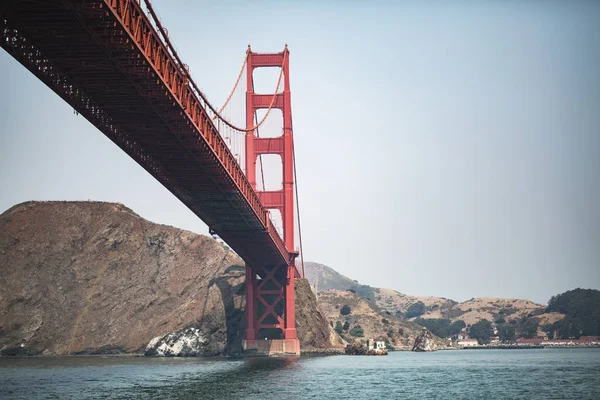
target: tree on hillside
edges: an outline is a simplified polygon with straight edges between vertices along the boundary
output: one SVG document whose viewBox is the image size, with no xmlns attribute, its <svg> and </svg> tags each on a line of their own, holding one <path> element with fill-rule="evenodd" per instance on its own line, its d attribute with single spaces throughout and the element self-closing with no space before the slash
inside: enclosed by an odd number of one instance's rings
<svg viewBox="0 0 600 400">
<path fill-rule="evenodd" d="M 498 331 L 499 335 L 501 341 L 506 342 L 510 342 L 514 341 L 516 337 L 515 332 L 515 327 L 507 324 L 498 327 Z"/>
<path fill-rule="evenodd" d="M 360 326 L 358 325 L 349 330 L 350 335 L 357 337 L 363 337 L 364 335 L 364 329 Z"/>
<path fill-rule="evenodd" d="M 449 336 L 449 330 L 451 321 L 448 319 L 422 318 L 418 318 L 413 321 L 420 325 L 425 327 L 429 330 L 435 335 L 439 337 L 445 337 Z"/>
<path fill-rule="evenodd" d="M 559 338 L 564 339 L 574 338 L 578 339 L 581 336 L 586 335 L 583 330 L 584 324 L 581 318 L 567 316 L 561 320 L 554 323 L 553 326 L 557 332 Z M 596 334 L 592 334 L 591 336 L 596 336 Z M 591 332 L 587 330 L 585 332 Z"/>
<path fill-rule="evenodd" d="M 577 338 L 581 336 L 595 336 L 600 335 L 600 291 L 591 289 L 582 289 L 578 288 L 552 297 L 548 303 L 547 312 L 560 312 L 567 316 L 561 320 L 553 324 L 554 331 L 557 331 L 559 337 L 564 339 L 572 337 Z"/>
<path fill-rule="evenodd" d="M 568 323 L 567 323 L 563 320 L 559 321 L 556 321 L 553 325 L 553 329 L 556 333 L 557 337 L 561 339 L 568 339 L 570 335 L 570 327 Z M 568 317 L 563 318 L 567 320 Z"/>
<path fill-rule="evenodd" d="M 451 320 L 442 318 L 438 319 L 434 318 L 416 318 L 414 322 L 429 329 L 433 334 L 439 337 L 449 337 L 453 335 L 458 334 L 466 325 L 463 320 L 458 320 L 452 323 L 451 324 Z"/>
<path fill-rule="evenodd" d="M 600 291 L 591 289 L 582 289 L 578 288 L 552 297 L 549 302 L 546 311 L 551 312 L 556 311 L 571 316 L 576 317 L 591 314 L 600 307 Z"/>
<path fill-rule="evenodd" d="M 349 315 L 351 312 L 351 307 L 349 305 L 345 304 L 340 310 L 340 314 L 346 316 L 344 315 Z"/>
<path fill-rule="evenodd" d="M 545 324 L 540 327 L 547 335 L 549 339 L 553 339 L 554 337 L 554 332 L 555 330 L 552 324 Z"/>
<path fill-rule="evenodd" d="M 343 327 L 341 321 L 337 321 L 334 329 L 338 334 L 342 334 L 343 330 Z"/>
<path fill-rule="evenodd" d="M 526 338 L 532 338 L 536 336 L 537 336 L 537 331 L 539 324 L 539 322 L 535 319 L 529 319 L 523 324 L 522 325 L 520 331 L 520 336 Z"/>
<path fill-rule="evenodd" d="M 425 306 L 423 302 L 419 301 L 410 305 L 408 308 L 406 312 L 406 318 L 418 317 L 419 316 L 425 313 Z"/>
<path fill-rule="evenodd" d="M 351 289 L 359 296 L 368 301 L 371 302 L 376 298 L 375 291 L 375 289 L 367 285 L 354 285 Z"/>
<path fill-rule="evenodd" d="M 457 334 L 461 332 L 463 328 L 467 327 L 466 326 L 465 322 L 462 320 L 457 320 L 453 322 L 449 329 L 449 335 L 453 335 Z"/>
<path fill-rule="evenodd" d="M 485 344 L 489 343 L 492 332 L 491 322 L 485 319 L 483 319 L 472 325 L 469 330 L 469 334 L 472 338 L 477 339 L 479 344 Z"/>
<path fill-rule="evenodd" d="M 345 321 L 344 326 L 343 324 L 343 329 L 344 331 L 348 331 L 349 327 L 350 329 L 350 325 L 349 321 Z"/>
</svg>

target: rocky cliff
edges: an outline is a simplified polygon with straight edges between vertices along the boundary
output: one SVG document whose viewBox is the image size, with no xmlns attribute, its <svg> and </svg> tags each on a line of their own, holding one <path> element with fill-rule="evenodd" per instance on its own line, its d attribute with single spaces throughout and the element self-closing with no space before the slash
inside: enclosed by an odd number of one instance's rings
<svg viewBox="0 0 600 400">
<path fill-rule="evenodd" d="M 413 346 L 412 351 L 419 352 L 428 352 L 437 350 L 437 346 L 435 342 L 434 336 L 427 328 L 423 328 L 423 329 L 419 336 L 415 340 Z"/>
<path fill-rule="evenodd" d="M 162 346 L 163 354 L 183 349 L 185 354 L 210 355 L 236 353 L 240 351 L 244 322 L 245 293 L 243 261 L 225 245 L 211 238 L 145 220 L 121 204 L 93 202 L 29 202 L 15 206 L 0 215 L 0 354 L 50 355 L 116 353 L 141 353 L 149 349 L 150 353 Z M 315 299 L 306 281 L 300 279 L 297 284 L 297 326 L 302 348 L 341 347 L 340 340 L 317 309 Z"/>
</svg>

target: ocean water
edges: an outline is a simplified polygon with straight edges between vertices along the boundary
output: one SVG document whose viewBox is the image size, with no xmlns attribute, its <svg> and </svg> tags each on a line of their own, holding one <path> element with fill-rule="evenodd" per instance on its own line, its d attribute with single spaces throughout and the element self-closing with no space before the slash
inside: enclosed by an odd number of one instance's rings
<svg viewBox="0 0 600 400">
<path fill-rule="evenodd" d="M 361 399 L 600 399 L 600 349 L 532 349 L 528 350 L 495 350 L 443 351 L 428 353 L 394 352 L 387 356 L 347 356 L 280 358 L 218 359 L 114 357 L 0 358 L 0 399 Z"/>
</svg>

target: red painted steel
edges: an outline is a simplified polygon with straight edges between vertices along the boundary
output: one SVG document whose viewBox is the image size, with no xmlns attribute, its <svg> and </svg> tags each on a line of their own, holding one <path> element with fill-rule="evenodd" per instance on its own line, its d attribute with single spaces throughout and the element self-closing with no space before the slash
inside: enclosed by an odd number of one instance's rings
<svg viewBox="0 0 600 400">
<path fill-rule="evenodd" d="M 257 192 L 264 207 L 280 210 L 282 216 L 284 241 L 288 249 L 294 249 L 294 187 L 293 142 L 291 112 L 291 97 L 289 73 L 289 52 L 287 45 L 282 53 L 262 54 L 249 51 L 246 64 L 247 69 L 246 121 L 248 130 L 254 126 L 254 122 L 256 110 L 271 107 L 281 109 L 283 118 L 283 136 L 276 138 L 258 138 L 254 130 L 249 130 L 246 134 L 246 172 L 250 183 Z M 247 325 L 245 340 L 250 341 L 263 338 L 260 329 L 281 329 L 283 339 L 296 339 L 294 296 L 294 280 L 297 273 L 293 255 L 288 263 L 272 266 L 247 263 L 246 285 L 248 289 L 247 294 L 247 304 L 252 304 L 253 312 L 247 313 Z M 282 157 L 283 179 L 283 189 L 274 191 L 258 191 L 256 185 L 256 169 L 257 157 L 262 154 L 278 154 Z M 282 67 L 284 79 L 283 93 L 277 94 L 274 103 L 271 96 L 254 93 L 252 75 L 256 67 Z"/>
<path fill-rule="evenodd" d="M 142 9 L 138 1 L 124 0 L 3 0 L 0 4 L 0 20 L 1 46 L 142 166 L 206 223 L 250 265 L 276 266 L 290 265 L 296 254 L 288 237 L 280 238 L 269 218 L 268 212 L 254 189 L 255 177 L 245 176 L 218 131 L 218 121 L 213 122 L 206 103 L 189 80 L 184 65 L 180 64 L 158 34 L 151 20 Z M 282 53 L 261 62 L 282 65 Z M 289 146 L 284 146 L 284 153 L 289 154 Z M 289 80 L 286 73 L 286 84 L 289 89 Z"/>
<path fill-rule="evenodd" d="M 262 204 L 269 209 L 278 209 L 283 215 L 284 199 L 283 193 L 280 189 L 275 191 L 262 191 L 258 192 L 258 194 Z"/>
<path fill-rule="evenodd" d="M 283 155 L 284 148 L 284 144 L 283 137 L 273 138 L 256 138 L 256 136 L 253 140 L 254 146 L 254 151 L 256 155 L 263 154 L 276 154 Z"/>
</svg>

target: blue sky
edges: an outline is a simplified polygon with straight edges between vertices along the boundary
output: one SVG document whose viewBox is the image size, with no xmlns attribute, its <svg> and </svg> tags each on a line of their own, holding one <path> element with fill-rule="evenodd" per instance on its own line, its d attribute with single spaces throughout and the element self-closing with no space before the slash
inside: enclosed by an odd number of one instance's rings
<svg viewBox="0 0 600 400">
<path fill-rule="evenodd" d="M 260 53 L 280 51 L 286 42 L 290 49 L 291 85 L 305 258 L 323 263 L 360 282 L 416 295 L 436 295 L 462 300 L 477 296 L 522 297 L 545 303 L 553 294 L 577 287 L 600 288 L 600 23 L 600 2 L 569 1 L 407 2 L 203 2 L 154 0 L 154 6 L 201 89 L 219 106 L 236 78 L 247 44 Z M 2 96 L 0 102 L 0 210 L 26 200 L 101 200 L 122 202 L 149 220 L 206 234 L 208 228 L 147 173 L 2 50 L 0 58 Z M 265 75 L 257 87 L 274 88 L 276 75 Z"/>
</svg>

